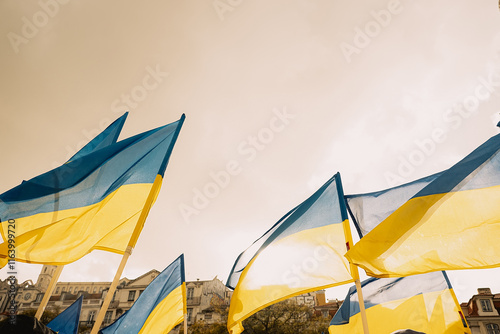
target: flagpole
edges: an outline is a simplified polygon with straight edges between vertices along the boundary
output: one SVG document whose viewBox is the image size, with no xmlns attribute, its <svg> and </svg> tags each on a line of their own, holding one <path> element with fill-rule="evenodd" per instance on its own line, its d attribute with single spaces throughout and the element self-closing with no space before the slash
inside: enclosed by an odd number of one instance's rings
<svg viewBox="0 0 500 334">
<path fill-rule="evenodd" d="M 115 291 L 126 263 L 134 248 L 147 216 L 160 190 L 162 179 L 161 175 L 157 175 L 140 216 L 130 239 L 126 250 L 123 256 L 114 278 L 97 317 L 92 329 L 91 334 L 98 334 L 98 332 L 104 319 L 105 315 Z"/>
<path fill-rule="evenodd" d="M 46 307 L 54 289 L 56 285 L 60 275 L 64 267 L 63 265 L 58 265 L 53 275 L 41 302 L 39 306 L 35 315 L 35 318 L 40 319 Z"/>
<path fill-rule="evenodd" d="M 187 319 L 188 321 L 187 317 L 187 313 L 185 313 L 184 316 L 184 334 L 187 334 L 188 332 Z"/>
<path fill-rule="evenodd" d="M 342 222 L 346 243 L 346 248 L 348 252 L 353 243 L 351 231 L 345 203 L 344 195 L 341 180 L 340 173 L 337 173 L 338 178 L 337 187 L 339 198 L 339 202 L 341 206 L 341 211 L 343 223 Z M 354 279 L 359 301 L 361 320 L 362 318 L 363 332 L 365 334 L 369 334 L 369 329 L 368 324 L 362 291 L 362 289 L 360 281 L 358 268 L 354 264 L 350 263 L 351 274 Z"/>
<path fill-rule="evenodd" d="M 360 310 L 361 317 L 363 326 L 363 330 L 365 334 L 369 334 L 368 322 L 367 319 L 365 306 L 362 291 L 361 285 L 358 271 L 356 266 L 357 277 L 358 277 L 355 282 L 359 302 Z"/>
<path fill-rule="evenodd" d="M 100 309 L 100 311 L 92 329 L 91 334 L 97 334 L 103 321 L 106 312 L 113 297 L 120 278 L 122 274 L 127 261 L 132 252 L 132 247 L 128 246 L 123 256 L 119 266 L 104 301 Z"/>
</svg>

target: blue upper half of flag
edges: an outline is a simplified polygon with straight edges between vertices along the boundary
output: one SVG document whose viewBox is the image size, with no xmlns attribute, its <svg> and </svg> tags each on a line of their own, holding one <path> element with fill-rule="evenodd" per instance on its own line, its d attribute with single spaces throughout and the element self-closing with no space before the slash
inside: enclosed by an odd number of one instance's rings
<svg viewBox="0 0 500 334">
<path fill-rule="evenodd" d="M 55 318 L 47 324 L 47 327 L 61 334 L 77 334 L 78 332 L 79 322 L 83 299 L 83 294 L 72 304 Z"/>
<path fill-rule="evenodd" d="M 116 142 L 123 127 L 125 121 L 128 115 L 128 111 L 120 117 L 111 124 L 103 131 L 99 134 L 87 144 L 71 157 L 68 161 L 72 161 L 90 153 L 112 144 Z"/>
<path fill-rule="evenodd" d="M 446 171 L 435 180 L 424 188 L 414 196 L 414 198 L 457 191 L 461 191 L 472 190 L 491 187 L 500 185 L 500 134 L 492 137 L 459 162 Z"/>
</svg>

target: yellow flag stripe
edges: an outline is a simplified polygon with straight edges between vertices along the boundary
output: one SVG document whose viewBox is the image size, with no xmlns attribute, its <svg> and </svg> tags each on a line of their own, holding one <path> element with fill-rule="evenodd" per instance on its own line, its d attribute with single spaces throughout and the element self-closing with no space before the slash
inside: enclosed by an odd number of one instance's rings
<svg viewBox="0 0 500 334">
<path fill-rule="evenodd" d="M 15 257 L 17 261 L 58 265 L 66 264 L 77 260 L 96 248 L 123 254 L 134 230 L 149 193 L 151 192 L 152 184 L 128 184 L 122 186 L 98 203 L 84 207 L 39 214 L 15 220 L 15 227 L 9 229 L 14 231 L 15 239 Z M 2 222 L 1 231 L 3 239 L 8 241 L 9 227 L 7 222 Z M 8 242 L 3 242 L 0 246 L 0 254 L 8 254 Z M 43 235 L 58 236 L 57 243 Z M 31 257 L 36 258 L 38 261 L 30 261 Z"/>
</svg>

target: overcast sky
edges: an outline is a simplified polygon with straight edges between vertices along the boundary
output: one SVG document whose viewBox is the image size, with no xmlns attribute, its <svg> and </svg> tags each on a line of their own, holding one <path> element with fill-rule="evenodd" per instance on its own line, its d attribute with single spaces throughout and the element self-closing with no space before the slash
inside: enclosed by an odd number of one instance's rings
<svg viewBox="0 0 500 334">
<path fill-rule="evenodd" d="M 166 171 L 163 187 L 123 274 L 132 279 L 153 268 L 162 270 L 181 253 L 185 253 L 187 280 L 220 278 L 224 283 L 236 257 L 287 212 L 309 196 L 339 170 L 346 194 L 379 190 L 446 169 L 500 130 L 494 126 L 500 119 L 500 14 L 497 0 L 377 0 L 352 2 L 345 0 L 229 0 L 139 1 L 53 0 L 27 1 L 5 0 L 0 2 L 0 123 L 2 127 L 0 179 L 0 193 L 61 164 L 113 120 L 130 110 L 120 139 L 178 120 L 184 112 L 186 119 Z M 111 281 L 121 256 L 97 251 L 64 268 L 60 281 Z M 488 287 L 500 294 L 499 269 L 449 273 L 460 302 L 467 301 L 478 287 Z M 36 279 L 42 266 L 18 264 L 19 280 Z M 327 298 L 343 299 L 349 286 L 328 290 Z M 0 272 L 0 278 L 8 277 L 5 269 Z"/>
</svg>

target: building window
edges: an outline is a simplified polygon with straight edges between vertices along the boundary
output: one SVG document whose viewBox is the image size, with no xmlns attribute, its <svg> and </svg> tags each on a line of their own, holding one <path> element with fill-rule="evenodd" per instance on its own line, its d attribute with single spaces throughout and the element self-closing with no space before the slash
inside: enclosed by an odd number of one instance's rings
<svg viewBox="0 0 500 334">
<path fill-rule="evenodd" d="M 136 291 L 135 290 L 133 291 L 129 291 L 128 300 L 129 301 L 134 301 L 135 299 L 135 295 Z"/>
<path fill-rule="evenodd" d="M 66 290 L 66 288 L 64 286 L 62 289 L 62 292 L 65 292 Z"/>
<path fill-rule="evenodd" d="M 59 286 L 58 288 L 57 286 L 55 294 L 58 294 L 60 290 Z"/>
<path fill-rule="evenodd" d="M 93 292 L 94 293 L 98 292 L 97 291 L 97 287 L 94 287 Z"/>
<path fill-rule="evenodd" d="M 88 287 L 84 290 L 87 292 L 89 292 L 90 288 L 91 287 Z"/>
<path fill-rule="evenodd" d="M 211 313 L 207 313 L 206 315 L 205 313 L 205 320 L 211 320 L 212 318 L 212 314 Z"/>
<path fill-rule="evenodd" d="M 71 293 L 72 293 L 72 287 L 69 287 L 68 292 Z"/>
<path fill-rule="evenodd" d="M 89 311 L 88 318 L 88 322 L 89 324 L 93 323 L 96 311 Z"/>
<path fill-rule="evenodd" d="M 194 292 L 194 288 L 188 288 L 187 291 L 187 299 L 189 299 L 193 298 Z"/>
<path fill-rule="evenodd" d="M 144 290 L 140 290 L 139 293 L 139 297 L 144 291 Z"/>
<path fill-rule="evenodd" d="M 104 319 L 104 323 L 110 323 L 111 321 L 113 311 L 106 311 Z"/>
<path fill-rule="evenodd" d="M 35 302 L 41 302 L 43 298 L 44 294 L 42 293 L 38 293 L 36 298 Z"/>
<path fill-rule="evenodd" d="M 486 325 L 487 333 L 490 334 L 500 334 L 500 328 L 498 324 L 488 324 Z"/>
<path fill-rule="evenodd" d="M 492 308 L 490 300 L 482 299 L 480 300 L 482 311 L 485 312 L 492 312 Z"/>
<path fill-rule="evenodd" d="M 102 293 L 103 289 L 103 287 L 100 287 L 99 289 L 99 293 Z"/>
<path fill-rule="evenodd" d="M 193 309 L 191 308 L 187 308 L 187 321 L 190 322 L 191 322 L 192 314 Z"/>
</svg>

